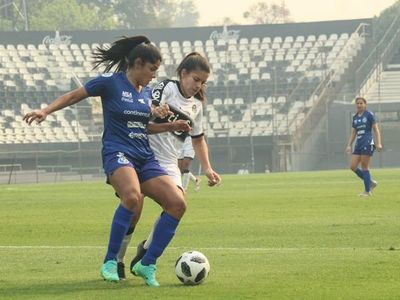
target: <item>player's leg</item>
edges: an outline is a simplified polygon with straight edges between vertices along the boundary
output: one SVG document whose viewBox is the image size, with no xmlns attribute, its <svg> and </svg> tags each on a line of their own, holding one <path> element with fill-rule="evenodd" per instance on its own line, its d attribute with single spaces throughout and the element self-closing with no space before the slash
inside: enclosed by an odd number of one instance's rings
<svg viewBox="0 0 400 300">
<path fill-rule="evenodd" d="M 192 159 L 187 157 L 183 157 L 178 160 L 178 165 L 182 175 L 182 186 L 185 191 L 187 190 L 189 183 L 191 178 L 190 167 L 192 160 Z"/>
<path fill-rule="evenodd" d="M 146 284 L 150 286 L 159 286 L 159 285 L 155 278 L 156 264 L 157 258 L 161 256 L 163 252 L 175 234 L 175 231 L 186 209 L 186 203 L 182 192 L 175 184 L 171 177 L 167 175 L 168 176 L 161 176 L 149 179 L 141 184 L 142 191 L 147 196 L 153 199 L 163 207 L 163 213 L 160 217 L 154 229 L 152 241 L 142 260 L 135 264 L 133 268 L 133 272 L 145 279 Z"/>
<path fill-rule="evenodd" d="M 362 170 L 358 167 L 361 161 L 361 155 L 353 154 L 351 158 L 350 168 L 359 178 L 363 180 L 363 174 Z"/>
<path fill-rule="evenodd" d="M 369 170 L 369 166 L 371 157 L 370 155 L 361 155 L 361 168 L 362 168 L 364 184 L 365 190 L 363 195 L 371 195 L 371 188 L 372 182 L 371 175 Z"/>
<path fill-rule="evenodd" d="M 151 231 L 146 240 L 145 240 L 138 244 L 137 249 L 136 255 L 135 256 L 132 260 L 130 266 L 131 271 L 133 267 L 138 261 L 140 261 L 146 253 L 153 239 L 154 230 L 162 215 L 162 213 L 155 223 Z M 182 182 L 181 173 L 177 165 L 175 164 L 161 164 L 162 167 L 166 170 L 168 174 L 173 180 L 177 187 L 182 190 L 182 193 L 184 193 L 182 186 Z M 132 273 L 135 275 L 133 272 Z"/>
<path fill-rule="evenodd" d="M 117 256 L 126 233 L 131 225 L 135 210 L 138 211 L 141 194 L 139 182 L 136 172 L 133 167 L 125 166 L 126 167 L 121 167 L 112 172 L 108 177 L 109 182 L 114 187 L 115 191 L 119 196 L 121 200 L 121 203 L 116 210 L 114 216 L 111 227 L 110 235 L 107 252 L 105 257 L 103 266 L 101 270 L 101 274 L 104 279 L 110 281 L 119 281 L 117 270 Z"/>
<path fill-rule="evenodd" d="M 132 221 L 132 223 L 127 232 L 123 240 L 119 251 L 117 255 L 117 265 L 118 275 L 121 281 L 126 279 L 125 268 L 124 257 L 125 259 L 126 252 L 131 240 L 136 226 L 140 218 L 141 212 L 143 207 L 143 203 L 144 197 L 143 194 L 138 204 L 138 208 Z"/>
</svg>

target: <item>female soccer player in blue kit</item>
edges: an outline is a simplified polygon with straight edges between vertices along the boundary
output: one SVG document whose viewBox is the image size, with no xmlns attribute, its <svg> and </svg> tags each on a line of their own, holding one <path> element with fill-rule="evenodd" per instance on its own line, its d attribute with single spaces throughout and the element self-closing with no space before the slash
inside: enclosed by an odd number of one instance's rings
<svg viewBox="0 0 400 300">
<path fill-rule="evenodd" d="M 98 48 L 94 55 L 97 68 L 103 64 L 106 72 L 116 67 L 115 73 L 106 73 L 88 82 L 84 86 L 61 96 L 44 109 L 27 113 L 23 119 L 29 124 L 36 120 L 37 124 L 45 120 L 48 114 L 77 103 L 90 96 L 101 96 L 103 109 L 104 125 L 102 154 L 103 166 L 108 180 L 120 198 L 121 202 L 115 212 L 111 227 L 110 237 L 107 251 L 101 271 L 101 276 L 108 281 L 119 281 L 116 257 L 124 237 L 131 223 L 136 211 L 140 211 L 141 205 L 142 193 L 153 199 L 162 206 L 164 212 L 160 218 L 154 230 L 152 243 L 147 252 L 147 260 L 136 270 L 138 275 L 142 277 L 148 286 L 159 286 L 155 276 L 157 259 L 162 253 L 173 237 L 180 220 L 186 209 L 186 204 L 182 193 L 171 178 L 155 159 L 154 154 L 150 147 L 146 128 L 152 112 L 159 117 L 165 117 L 170 113 L 167 105 L 156 108 L 151 107 L 151 90 L 147 85 L 154 78 L 162 60 L 159 50 L 144 36 L 138 36 L 121 39 L 115 42 L 107 49 Z"/>
<path fill-rule="evenodd" d="M 352 122 L 352 132 L 346 149 L 346 153 L 350 154 L 354 140 L 356 141 L 352 156 L 350 169 L 354 172 L 364 181 L 364 192 L 359 195 L 367 198 L 372 195 L 371 190 L 377 186 L 377 181 L 372 180 L 369 169 L 369 163 L 375 149 L 379 152 L 382 148 L 380 131 L 373 113 L 367 110 L 367 101 L 361 97 L 355 99 L 357 112 L 353 117 Z M 361 162 L 361 169 L 357 167 Z M 373 136 L 372 131 L 374 132 L 375 142 Z"/>
</svg>

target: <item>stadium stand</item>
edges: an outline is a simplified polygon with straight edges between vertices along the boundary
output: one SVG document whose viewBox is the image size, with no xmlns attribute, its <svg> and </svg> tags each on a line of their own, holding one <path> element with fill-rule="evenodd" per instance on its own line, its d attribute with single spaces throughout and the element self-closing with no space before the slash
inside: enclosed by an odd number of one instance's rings
<svg viewBox="0 0 400 300">
<path fill-rule="evenodd" d="M 208 137 L 268 136 L 274 133 L 278 135 L 290 135 L 303 120 L 315 100 L 314 90 L 328 77 L 333 81 L 339 80 L 344 71 L 358 54 L 365 42 L 364 32 L 352 28 L 350 32 L 297 34 L 288 32 L 286 34 L 257 37 L 241 37 L 235 36 L 216 39 L 164 40 L 157 42 L 163 56 L 164 61 L 159 71 L 159 79 L 175 77 L 175 69 L 183 57 L 191 51 L 197 51 L 205 55 L 210 61 L 213 71 L 208 82 L 208 100 L 205 106 Z M 108 45 L 100 43 L 40 44 L 0 44 L 0 90 L 1 104 L 0 125 L 0 143 L 42 143 L 88 141 L 96 141 L 100 139 L 101 118 L 96 118 L 92 102 L 85 101 L 72 108 L 67 108 L 52 115 L 39 127 L 27 127 L 22 121 L 22 117 L 26 112 L 43 106 L 81 82 L 98 75 L 92 68 L 92 50 L 101 45 Z"/>
</svg>

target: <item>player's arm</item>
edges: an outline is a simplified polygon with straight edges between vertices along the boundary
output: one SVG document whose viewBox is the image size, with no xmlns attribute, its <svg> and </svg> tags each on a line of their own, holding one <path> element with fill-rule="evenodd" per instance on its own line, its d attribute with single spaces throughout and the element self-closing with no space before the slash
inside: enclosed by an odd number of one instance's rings
<svg viewBox="0 0 400 300">
<path fill-rule="evenodd" d="M 349 154 L 351 153 L 351 149 L 354 141 L 356 137 L 356 132 L 355 128 L 352 128 L 351 136 L 350 137 L 346 148 L 346 152 Z"/>
<path fill-rule="evenodd" d="M 87 92 L 84 87 L 80 87 L 63 95 L 58 98 L 53 102 L 43 109 L 34 111 L 26 114 L 23 118 L 23 120 L 30 125 L 35 119 L 37 123 L 40 123 L 46 119 L 47 115 L 66 107 L 77 103 L 89 96 Z"/>
<path fill-rule="evenodd" d="M 382 149 L 381 136 L 378 124 L 375 122 L 372 126 L 373 131 L 376 142 L 375 146 L 378 151 L 380 151 Z"/>
<path fill-rule="evenodd" d="M 212 169 L 209 159 L 208 150 L 208 146 L 204 138 L 203 134 L 199 136 L 192 137 L 192 143 L 196 156 L 199 161 L 201 166 L 204 171 L 205 174 L 209 180 L 208 182 L 209 186 L 213 186 L 220 183 L 221 179 L 219 175 Z"/>
<path fill-rule="evenodd" d="M 147 126 L 147 130 L 149 134 L 156 134 L 166 132 L 184 131 L 187 132 L 191 130 L 191 128 L 187 121 L 183 120 L 177 120 L 177 121 L 169 123 L 149 123 Z"/>
</svg>

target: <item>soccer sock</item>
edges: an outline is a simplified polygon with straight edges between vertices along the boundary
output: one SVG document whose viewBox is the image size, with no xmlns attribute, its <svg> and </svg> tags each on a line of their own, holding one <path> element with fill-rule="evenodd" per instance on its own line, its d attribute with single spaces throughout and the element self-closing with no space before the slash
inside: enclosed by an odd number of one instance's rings
<svg viewBox="0 0 400 300">
<path fill-rule="evenodd" d="M 162 212 L 159 218 L 158 218 L 153 226 L 153 227 L 143 246 L 145 250 L 149 249 L 151 243 L 153 239 L 154 231 L 163 213 Z"/>
<path fill-rule="evenodd" d="M 107 252 L 104 261 L 105 262 L 109 260 L 116 260 L 117 254 L 120 250 L 121 244 L 131 224 L 134 213 L 124 207 L 120 204 L 116 210 L 114 216 L 111 227 L 110 236 Z"/>
<path fill-rule="evenodd" d="M 179 220 L 164 212 L 161 216 L 157 224 L 154 229 L 153 239 L 148 250 L 142 259 L 141 263 L 146 266 L 156 263 L 157 258 L 161 256 L 164 250 L 173 238 L 176 229 L 179 223 Z"/>
<path fill-rule="evenodd" d="M 362 171 L 363 173 L 363 177 L 365 189 L 366 192 L 370 192 L 371 180 L 371 176 L 369 170 L 364 170 Z"/>
<path fill-rule="evenodd" d="M 197 179 L 191 172 L 189 172 L 190 180 L 192 180 L 192 182 L 196 183 Z"/>
<path fill-rule="evenodd" d="M 357 176 L 363 180 L 364 179 L 363 175 L 363 171 L 359 168 L 358 168 L 353 172 L 355 172 Z"/>
<path fill-rule="evenodd" d="M 182 186 L 184 190 L 186 190 L 189 184 L 190 177 L 189 170 L 184 170 L 182 174 Z"/>
<path fill-rule="evenodd" d="M 131 226 L 128 230 L 123 240 L 119 251 L 117 255 L 117 261 L 120 262 L 124 262 L 124 258 L 126 254 L 127 249 L 132 238 L 135 227 Z"/>
</svg>

